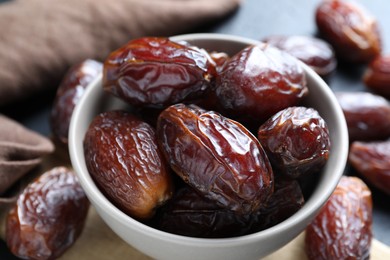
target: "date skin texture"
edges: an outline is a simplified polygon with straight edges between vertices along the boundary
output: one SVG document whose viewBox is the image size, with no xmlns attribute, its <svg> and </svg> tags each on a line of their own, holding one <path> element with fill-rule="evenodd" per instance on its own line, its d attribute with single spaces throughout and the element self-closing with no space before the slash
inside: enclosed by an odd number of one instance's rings
<svg viewBox="0 0 390 260">
<path fill-rule="evenodd" d="M 375 58 L 369 65 L 366 69 L 363 76 L 363 80 L 366 86 L 373 91 L 378 94 L 390 99 L 390 55 L 383 55 Z"/>
<path fill-rule="evenodd" d="M 159 229 L 170 233 L 193 237 L 210 238 L 216 238 L 233 237 L 243 235 L 250 233 L 254 220 L 255 220 L 252 214 L 241 215 L 220 206 L 214 201 L 206 198 L 189 186 L 187 185 L 177 191 L 172 199 L 162 209 L 158 222 Z"/>
<path fill-rule="evenodd" d="M 207 198 L 215 201 L 221 206 L 240 214 L 252 213 L 260 208 L 268 199 L 273 191 L 273 172 L 269 161 L 258 140 L 242 125 L 215 112 L 203 110 L 194 105 L 177 104 L 167 108 L 160 114 L 157 125 L 157 133 L 161 148 L 172 168 L 183 180 Z"/>
<path fill-rule="evenodd" d="M 390 137 L 390 104 L 386 99 L 381 96 L 365 92 L 336 92 L 335 95 L 343 111 L 347 124 L 350 142 L 358 140 L 361 141 L 378 140 L 382 140 Z"/>
<path fill-rule="evenodd" d="M 361 142 L 357 141 L 352 143 L 350 147 L 349 158 L 349 162 L 368 183 L 382 191 L 390 196 L 390 140 L 385 141 L 367 142 Z"/>
<path fill-rule="evenodd" d="M 369 259 L 372 237 L 372 203 L 371 192 L 362 180 L 356 177 L 351 177 L 343 176 L 335 190 L 314 220 L 306 229 L 305 246 L 305 250 L 309 259 L 314 260 L 363 259 Z"/>
<path fill-rule="evenodd" d="M 166 38 L 149 37 L 145 37 L 130 41 L 124 46 L 110 54 L 104 63 L 103 80 L 103 88 L 107 91 L 135 106 L 165 107 L 177 103 L 198 98 L 204 95 L 208 90 L 211 84 L 210 82 L 215 74 L 215 65 L 207 53 L 172 41 Z"/>
<path fill-rule="evenodd" d="M 289 107 L 279 112 L 273 116 L 262 125 L 260 127 L 258 131 L 258 137 L 266 152 L 276 174 L 282 174 L 290 178 L 299 178 L 308 174 L 317 172 L 324 166 L 328 159 L 331 145 L 328 128 L 324 119 L 319 115 L 317 111 L 311 108 L 301 107 Z"/>
<path fill-rule="evenodd" d="M 66 75 L 64 77 L 60 85 L 57 90 L 55 99 L 51 110 L 50 119 L 50 124 L 53 135 L 54 138 L 64 144 L 68 144 L 68 135 L 71 116 L 76 105 L 84 93 L 86 88 L 103 70 L 103 64 L 94 60 L 86 60 L 78 64 L 77 64 L 70 68 Z"/>
<path fill-rule="evenodd" d="M 272 35 L 263 39 L 263 41 L 291 54 L 293 56 L 297 58 L 309 66 L 318 74 L 322 77 L 327 77 L 336 69 L 337 65 L 337 61 L 335 56 L 334 51 L 330 44 L 323 40 L 318 38 L 308 36 L 298 35 Z"/>
<path fill-rule="evenodd" d="M 151 218 L 155 214 L 155 209 L 171 197 L 173 189 L 169 169 L 157 146 L 155 131 L 150 125 L 142 121 L 133 115 L 124 111 L 114 111 L 104 112 L 96 116 L 90 125 L 86 133 L 84 141 L 84 150 L 86 165 L 88 170 L 96 184 L 109 200 L 125 213 L 135 218 L 142 220 Z"/>
<path fill-rule="evenodd" d="M 64 167 L 56 167 L 46 172 L 27 186 L 19 196 L 14 208 L 12 208 L 7 216 L 6 223 L 6 239 L 7 245 L 11 252 L 16 256 L 25 259 L 56 259 L 64 253 L 68 248 L 72 246 L 83 230 L 89 207 L 89 202 L 74 173 L 70 170 Z"/>
<path fill-rule="evenodd" d="M 340 0 L 327 0 L 321 2 L 317 8 L 315 16 L 317 27 L 321 36 L 335 48 L 336 56 L 346 62 L 357 63 L 367 63 L 380 54 L 382 49 L 379 30 L 376 19 L 363 7 L 357 4 L 356 2 Z"/>
<path fill-rule="evenodd" d="M 301 65 L 298 60 L 289 54 L 269 45 L 265 44 L 263 45 L 249 46 L 232 57 L 225 65 L 216 80 L 216 95 L 225 115 L 234 119 L 240 122 L 258 126 L 279 111 L 285 108 L 296 105 L 307 95 L 308 91 L 305 74 Z"/>
<path fill-rule="evenodd" d="M 160 215 L 158 228 L 171 233 L 194 237 L 215 238 L 233 237 L 250 234 L 273 226 L 281 222 L 291 216 L 303 206 L 304 202 L 303 194 L 297 181 L 293 180 L 275 180 L 275 190 L 266 204 L 262 206 L 260 210 L 252 214 L 248 214 L 242 215 L 221 207 L 214 201 L 206 198 L 187 185 L 180 189 L 169 202 L 163 207 Z"/>
<path fill-rule="evenodd" d="M 253 220 L 251 231 L 252 233 L 269 228 L 278 224 L 295 214 L 298 210 L 302 208 L 305 202 L 304 196 L 298 181 L 285 178 L 275 177 L 275 181 L 274 192 L 270 198 L 260 210 L 253 215 L 254 221 Z"/>
</svg>

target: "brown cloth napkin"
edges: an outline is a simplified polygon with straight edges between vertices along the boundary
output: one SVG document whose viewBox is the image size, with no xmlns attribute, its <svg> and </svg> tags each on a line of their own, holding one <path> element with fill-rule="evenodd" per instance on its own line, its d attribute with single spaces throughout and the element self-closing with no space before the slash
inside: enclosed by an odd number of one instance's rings
<svg viewBox="0 0 390 260">
<path fill-rule="evenodd" d="M 11 202 L 13 198 L 6 197 L 2 196 L 6 190 L 12 186 L 19 179 L 36 166 L 39 165 L 43 156 L 54 151 L 54 146 L 51 141 L 47 138 L 27 129 L 23 126 L 9 118 L 6 117 L 0 114 L 0 206 L 5 203 Z"/>
<path fill-rule="evenodd" d="M 240 0 L 112 0 L 36 0 L 22 1 L 14 0 L 0 5 L 0 106 L 25 98 L 41 91 L 46 88 L 56 88 L 61 78 L 70 66 L 88 58 L 102 60 L 112 51 L 125 43 L 132 38 L 144 36 L 169 36 L 188 32 L 202 25 L 219 20 L 238 8 Z"/>
</svg>

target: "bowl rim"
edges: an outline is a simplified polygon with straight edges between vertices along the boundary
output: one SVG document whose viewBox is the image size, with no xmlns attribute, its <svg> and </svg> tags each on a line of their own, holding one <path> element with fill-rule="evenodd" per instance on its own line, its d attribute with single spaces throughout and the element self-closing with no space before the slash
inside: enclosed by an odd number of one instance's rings
<svg viewBox="0 0 390 260">
<path fill-rule="evenodd" d="M 347 161 L 348 147 L 348 135 L 346 123 L 343 113 L 332 91 L 322 78 L 304 63 L 300 62 L 304 69 L 306 74 L 321 86 L 321 90 L 334 106 L 336 123 L 340 126 L 339 131 L 341 146 L 338 159 L 333 167 L 339 171 L 338 178 L 332 178 L 332 182 L 328 183 L 318 196 L 316 200 L 310 200 L 306 201 L 303 207 L 287 219 L 276 225 L 261 231 L 246 235 L 234 237 L 222 238 L 204 238 L 192 237 L 174 234 L 156 229 L 140 222 L 125 214 L 110 202 L 101 192 L 94 183 L 87 170 L 85 172 L 85 164 L 82 149 L 76 149 L 81 146 L 77 142 L 77 135 L 80 134 L 77 129 L 77 122 L 83 112 L 87 97 L 96 91 L 102 80 L 102 74 L 99 75 L 88 87 L 76 106 L 72 116 L 69 131 L 69 142 L 68 146 L 71 162 L 83 188 L 93 205 L 99 203 L 99 207 L 105 207 L 116 220 L 129 227 L 138 229 L 139 232 L 144 232 L 150 236 L 156 237 L 160 239 L 175 241 L 179 244 L 195 244 L 198 246 L 213 247 L 217 245 L 224 246 L 244 244 L 250 242 L 254 242 L 259 239 L 278 235 L 286 231 L 307 218 L 313 219 L 315 210 L 322 207 L 333 191 L 342 175 Z M 253 44 L 263 44 L 259 41 L 244 37 L 224 34 L 208 33 L 197 33 L 193 34 L 186 34 L 170 37 L 174 41 L 187 40 L 211 40 L 224 41 Z"/>
</svg>

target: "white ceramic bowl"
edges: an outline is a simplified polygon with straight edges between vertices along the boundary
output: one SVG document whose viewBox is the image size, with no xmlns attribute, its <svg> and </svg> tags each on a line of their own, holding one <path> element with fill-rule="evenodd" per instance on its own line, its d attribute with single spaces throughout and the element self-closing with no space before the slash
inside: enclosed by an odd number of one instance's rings
<svg viewBox="0 0 390 260">
<path fill-rule="evenodd" d="M 98 189 L 87 170 L 84 159 L 83 146 L 84 135 L 92 118 L 100 112 L 115 108 L 121 108 L 124 104 L 118 99 L 102 91 L 101 76 L 90 85 L 76 107 L 72 117 L 69 136 L 69 150 L 73 166 L 88 197 L 99 214 L 115 233 L 132 246 L 142 252 L 156 259 L 256 259 L 263 257 L 282 247 L 304 230 L 333 191 L 343 173 L 347 158 L 348 146 L 348 137 L 346 123 L 342 112 L 332 92 L 325 82 L 307 66 L 303 65 L 307 76 L 308 86 L 310 92 L 305 105 L 317 109 L 328 125 L 332 144 L 331 154 L 314 191 L 303 207 L 295 214 L 281 223 L 263 231 L 248 235 L 239 237 L 219 239 L 205 239 L 180 236 L 161 231 L 142 224 L 125 214 L 113 205 Z M 216 34 L 188 34 L 171 38 L 176 41 L 185 40 L 196 46 L 202 47 L 209 50 L 222 51 L 233 54 L 250 44 L 258 44 L 255 40 L 233 36 Z"/>
</svg>

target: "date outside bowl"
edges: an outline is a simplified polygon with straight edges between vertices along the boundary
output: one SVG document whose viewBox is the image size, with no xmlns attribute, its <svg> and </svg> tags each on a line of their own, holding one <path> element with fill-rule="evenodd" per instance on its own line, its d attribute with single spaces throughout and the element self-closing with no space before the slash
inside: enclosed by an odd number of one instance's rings
<svg viewBox="0 0 390 260">
<path fill-rule="evenodd" d="M 303 64 L 307 78 L 309 94 L 305 101 L 304 105 L 315 108 L 326 121 L 329 127 L 332 146 L 330 157 L 320 176 L 312 193 L 300 210 L 284 221 L 268 229 L 255 233 L 238 237 L 214 239 L 195 238 L 177 235 L 161 231 L 148 226 L 130 217 L 114 206 L 98 189 L 87 170 L 84 158 L 83 145 L 84 136 L 89 125 L 94 116 L 101 112 L 126 106 L 123 102 L 111 95 L 107 95 L 102 88 L 102 80 L 101 76 L 89 85 L 85 93 L 74 110 L 71 122 L 69 136 L 69 150 L 72 164 L 88 197 L 100 216 L 116 234 L 133 247 L 151 257 L 157 259 L 258 259 L 265 256 L 282 247 L 301 233 L 314 217 L 333 191 L 342 175 L 347 161 L 348 145 L 348 134 L 344 116 L 332 91 L 318 75 L 308 67 Z M 234 36 L 218 34 L 188 34 L 171 37 L 175 41 L 186 41 L 194 45 L 212 51 L 222 51 L 231 55 L 251 44 L 258 44 L 259 42 L 251 39 Z"/>
</svg>

